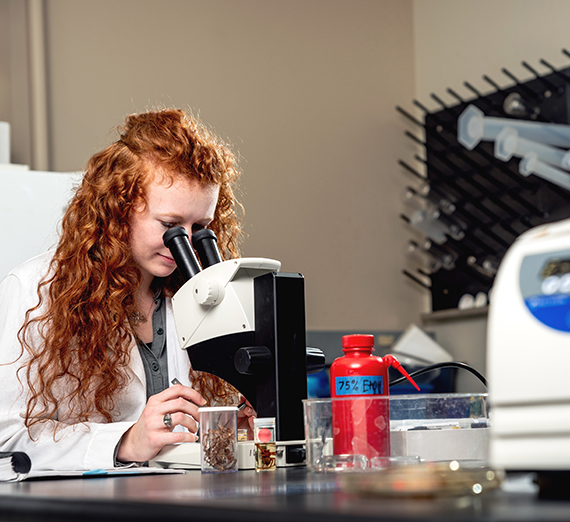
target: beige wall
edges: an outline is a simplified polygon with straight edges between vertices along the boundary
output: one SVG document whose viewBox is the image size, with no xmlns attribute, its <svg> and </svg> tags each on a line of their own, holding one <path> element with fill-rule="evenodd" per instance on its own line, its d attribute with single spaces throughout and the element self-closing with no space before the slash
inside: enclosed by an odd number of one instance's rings
<svg viewBox="0 0 570 522">
<path fill-rule="evenodd" d="M 404 244 L 407 240 L 404 224 L 398 218 L 405 179 L 396 162 L 410 151 L 401 133 L 402 120 L 393 107 L 407 103 L 414 95 L 413 19 L 412 0 L 101 0 L 44 0 L 50 169 L 61 171 L 82 169 L 89 156 L 112 139 L 111 130 L 126 114 L 159 104 L 189 107 L 220 134 L 232 141 L 242 157 L 246 239 L 243 254 L 281 259 L 285 271 L 302 272 L 306 278 L 307 327 L 314 329 L 392 330 L 405 327 L 424 311 L 426 294 L 401 275 Z M 11 5 L 18 0 L 0 0 Z"/>
<path fill-rule="evenodd" d="M 27 21 L 26 2 L 22 0 L 0 0 L 0 121 L 8 121 L 11 125 L 11 162 L 30 165 L 32 156 L 32 137 L 30 107 L 30 89 Z"/>
<path fill-rule="evenodd" d="M 3 1 L 0 5 L 0 71 L 9 71 L 10 66 L 9 45 L 10 47 L 9 30 L 9 4 Z M 0 114 L 3 119 L 11 119 L 11 97 L 10 74 L 0 74 Z"/>
<path fill-rule="evenodd" d="M 561 53 L 562 48 L 570 49 L 570 32 L 568 26 L 570 18 L 570 3 L 566 0 L 414 0 L 414 43 L 416 95 L 429 108 L 439 110 L 439 106 L 429 98 L 430 93 L 434 93 L 451 104 L 455 101 L 445 91 L 449 87 L 466 98 L 472 97 L 471 93 L 462 85 L 465 80 L 483 92 L 492 92 L 492 87 L 481 77 L 486 74 L 501 86 L 511 85 L 512 81 L 500 71 L 504 67 L 520 79 L 532 78 L 532 74 L 520 64 L 523 60 L 541 73 L 550 71 L 538 62 L 541 58 L 558 68 L 570 66 L 570 59 Z"/>
</svg>

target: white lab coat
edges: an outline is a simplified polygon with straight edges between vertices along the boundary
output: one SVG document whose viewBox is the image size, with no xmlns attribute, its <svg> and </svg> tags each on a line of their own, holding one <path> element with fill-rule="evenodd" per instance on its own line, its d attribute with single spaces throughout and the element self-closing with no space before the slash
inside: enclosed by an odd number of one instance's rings
<svg viewBox="0 0 570 522">
<path fill-rule="evenodd" d="M 33 441 L 24 423 L 27 390 L 25 376 L 21 375 L 22 384 L 18 381 L 16 373 L 25 360 L 25 356 L 16 360 L 21 353 L 21 347 L 16 335 L 23 323 L 26 311 L 37 304 L 37 285 L 46 272 L 53 253 L 47 252 L 28 261 L 10 273 L 0 284 L 0 451 L 25 451 L 32 461 L 32 470 L 87 470 L 113 467 L 115 449 L 124 433 L 138 420 L 146 403 L 146 382 L 143 364 L 136 343 L 132 343 L 127 387 L 118 395 L 113 413 L 113 422 L 108 423 L 99 417 L 90 419 L 86 424 L 69 424 L 59 429 L 54 440 L 53 426 L 57 419 L 40 428 L 33 429 Z M 176 377 L 184 384 L 190 386 L 189 377 L 190 364 L 186 351 L 181 349 L 176 335 L 171 300 L 166 299 L 166 320 L 168 367 L 170 378 Z M 64 413 L 65 405 L 59 404 L 57 416 Z"/>
</svg>

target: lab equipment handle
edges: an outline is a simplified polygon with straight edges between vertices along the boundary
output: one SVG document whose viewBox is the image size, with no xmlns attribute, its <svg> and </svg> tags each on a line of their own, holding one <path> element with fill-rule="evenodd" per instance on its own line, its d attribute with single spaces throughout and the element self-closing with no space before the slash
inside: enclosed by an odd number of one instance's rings
<svg viewBox="0 0 570 522">
<path fill-rule="evenodd" d="M 318 348 L 310 347 L 306 347 L 307 374 L 313 374 L 318 373 L 324 368 L 326 363 L 326 359 L 324 353 Z"/>
<path fill-rule="evenodd" d="M 264 371 L 271 362 L 275 361 L 272 353 L 266 346 L 252 346 L 250 347 L 243 347 L 237 350 L 234 357 L 234 362 L 236 370 L 241 374 L 248 375 L 256 375 L 256 373 Z"/>
</svg>

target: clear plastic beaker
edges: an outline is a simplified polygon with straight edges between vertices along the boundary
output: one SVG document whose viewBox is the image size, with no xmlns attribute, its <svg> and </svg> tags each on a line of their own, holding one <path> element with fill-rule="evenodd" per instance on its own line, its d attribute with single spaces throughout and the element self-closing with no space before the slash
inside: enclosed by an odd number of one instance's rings
<svg viewBox="0 0 570 522">
<path fill-rule="evenodd" d="M 234 472 L 238 470 L 237 418 L 237 407 L 231 406 L 229 407 L 207 407 L 199 408 L 200 418 L 201 469 L 204 473 L 225 472 Z"/>
</svg>

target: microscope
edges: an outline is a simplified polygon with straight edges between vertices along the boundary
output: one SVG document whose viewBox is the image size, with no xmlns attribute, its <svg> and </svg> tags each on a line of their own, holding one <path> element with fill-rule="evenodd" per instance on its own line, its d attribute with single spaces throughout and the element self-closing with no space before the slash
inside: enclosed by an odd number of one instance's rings
<svg viewBox="0 0 570 522">
<path fill-rule="evenodd" d="M 307 374 L 320 372 L 325 367 L 325 357 L 320 349 L 306 347 L 304 295 L 304 277 L 299 273 L 280 273 L 281 262 L 263 258 L 241 258 L 222 261 L 214 232 L 206 228 L 192 235 L 192 246 L 185 228 L 178 226 L 168 230 L 163 237 L 164 243 L 169 249 L 185 282 L 172 299 L 176 328 L 181 347 L 187 351 L 193 369 L 215 375 L 228 382 L 247 398 L 260 417 L 276 417 L 276 441 L 283 443 L 283 452 L 276 465 L 301 465 L 305 462 L 303 409 L 302 400 L 307 398 Z"/>
</svg>

